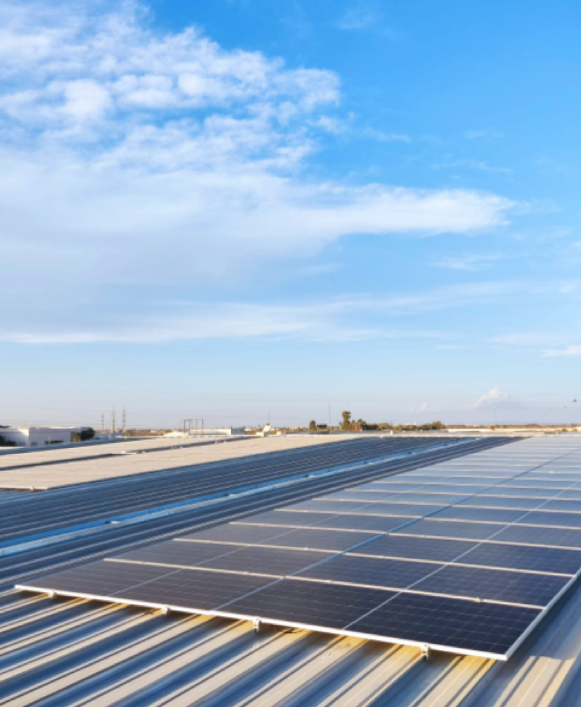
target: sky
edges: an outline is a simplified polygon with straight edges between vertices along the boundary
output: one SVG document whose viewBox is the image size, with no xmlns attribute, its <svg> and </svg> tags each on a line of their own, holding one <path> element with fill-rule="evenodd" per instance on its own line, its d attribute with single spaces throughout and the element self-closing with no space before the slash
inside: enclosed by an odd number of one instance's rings
<svg viewBox="0 0 581 707">
<path fill-rule="evenodd" d="M 452 0 L 317 0 L 243 0 L 120 2 L 0 1 L 0 424 L 100 424 L 101 415 L 126 407 L 129 427 L 177 426 L 183 418 L 204 418 L 205 425 L 337 422 L 343 409 L 366 421 L 474 423 L 581 422 L 581 274 L 580 187 L 579 4 L 568 0 L 555 7 L 539 0 L 475 3 Z"/>
</svg>

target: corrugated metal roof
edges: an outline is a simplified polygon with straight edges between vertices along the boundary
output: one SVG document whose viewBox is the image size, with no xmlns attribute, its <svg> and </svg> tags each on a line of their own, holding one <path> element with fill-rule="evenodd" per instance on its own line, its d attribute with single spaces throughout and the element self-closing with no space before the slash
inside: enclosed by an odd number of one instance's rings
<svg viewBox="0 0 581 707">
<path fill-rule="evenodd" d="M 581 704 L 581 588 L 577 588 L 565 597 L 507 664 L 477 658 L 436 655 L 426 664 L 415 649 L 287 630 L 266 629 L 256 636 L 250 624 L 211 618 L 164 615 L 134 608 L 77 600 L 52 599 L 17 594 L 10 588 L 18 576 L 34 574 L 70 557 L 76 561 L 100 550 L 103 537 L 86 548 L 72 543 L 3 560 L 0 576 L 0 705 L 31 705 L 63 707 L 70 705 L 221 705 L 297 706 L 328 705 L 388 707 L 573 707 Z M 159 522 L 157 537 L 167 528 Z"/>
</svg>

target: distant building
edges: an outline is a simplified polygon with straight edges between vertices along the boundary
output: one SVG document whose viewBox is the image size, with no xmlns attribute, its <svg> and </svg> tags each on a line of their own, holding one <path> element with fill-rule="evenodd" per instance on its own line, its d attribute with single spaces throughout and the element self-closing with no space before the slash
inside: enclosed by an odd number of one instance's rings
<svg viewBox="0 0 581 707">
<path fill-rule="evenodd" d="M 225 427 L 223 428 L 203 428 L 191 429 L 185 432 L 184 431 L 176 430 L 162 435 L 165 437 L 173 437 L 180 438 L 203 436 L 221 436 L 244 435 L 244 428 Z"/>
<path fill-rule="evenodd" d="M 88 427 L 10 427 L 8 428 L 0 428 L 0 436 L 4 438 L 7 442 L 12 442 L 19 447 L 41 447 L 49 445 L 66 444 L 72 444 L 74 435 L 84 430 L 88 429 Z"/>
</svg>

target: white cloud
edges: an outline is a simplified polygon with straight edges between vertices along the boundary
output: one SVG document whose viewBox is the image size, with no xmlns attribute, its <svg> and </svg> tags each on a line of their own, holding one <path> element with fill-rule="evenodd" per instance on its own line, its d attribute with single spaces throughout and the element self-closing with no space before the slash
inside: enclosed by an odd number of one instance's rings
<svg viewBox="0 0 581 707">
<path fill-rule="evenodd" d="M 352 7 L 347 9 L 345 13 L 338 19 L 335 25 L 338 29 L 349 31 L 372 31 L 377 33 L 392 40 L 400 40 L 400 33 L 385 23 L 381 12 L 375 3 L 364 2 L 360 2 Z"/>
<path fill-rule="evenodd" d="M 505 136 L 502 133 L 492 128 L 486 129 L 478 129 L 466 131 L 465 137 L 470 140 L 477 140 L 481 139 L 490 140 L 496 140 Z"/>
<path fill-rule="evenodd" d="M 61 311 L 52 312 L 49 323 L 38 323 L 33 327 L 14 316 L 0 328 L 0 341 L 16 343 L 63 343 L 108 342 L 157 343 L 185 340 L 237 338 L 241 337 L 288 338 L 322 342 L 383 340 L 392 339 L 428 339 L 445 342 L 455 338 L 450 332 L 415 327 L 408 322 L 409 317 L 425 312 L 484 304 L 515 290 L 514 286 L 506 283 L 485 283 L 436 289 L 390 297 L 354 296 L 312 303 L 291 305 L 230 302 L 212 304 L 202 301 L 177 301 L 126 311 L 115 309 L 104 318 L 101 311 L 72 305 Z M 394 326 L 395 317 L 399 323 Z"/>
<path fill-rule="evenodd" d="M 559 349 L 546 349 L 543 353 L 544 356 L 549 357 L 570 357 L 581 356 L 581 345 L 572 345 Z"/>
<path fill-rule="evenodd" d="M 358 6 L 347 10 L 341 18 L 337 21 L 336 26 L 341 29 L 350 31 L 357 30 L 363 30 L 373 28 L 378 22 L 380 18 L 377 12 L 369 6 Z"/>
<path fill-rule="evenodd" d="M 474 407 L 479 407 L 486 406 L 495 405 L 499 403 L 506 402 L 510 400 L 510 398 L 508 394 L 502 391 L 497 387 L 493 388 L 487 393 L 481 396 L 475 404 Z"/>
<path fill-rule="evenodd" d="M 476 272 L 488 269 L 496 262 L 505 258 L 505 256 L 497 254 L 467 254 L 469 255 L 448 256 L 437 261 L 433 264 L 438 267 L 469 272 Z"/>
<path fill-rule="evenodd" d="M 454 159 L 432 165 L 434 169 L 454 169 L 461 168 L 472 169 L 484 172 L 499 173 L 510 175 L 514 171 L 510 168 L 494 166 L 483 160 L 469 159 Z"/>
<path fill-rule="evenodd" d="M 104 320 L 112 309 L 147 309 L 153 300 L 168 301 L 175 290 L 197 293 L 229 284 L 267 263 L 290 257 L 305 259 L 346 235 L 473 233 L 504 224 L 513 203 L 497 195 L 465 190 L 422 190 L 373 184 L 354 185 L 311 178 L 305 160 L 316 150 L 320 131 L 331 129 L 340 97 L 338 76 L 326 70 L 287 67 L 281 60 L 256 52 L 223 49 L 195 27 L 179 32 L 157 32 L 143 7 L 131 4 L 114 10 L 105 4 L 3 2 L 0 6 L 0 226 L 2 241 L 0 298 L 12 301 L 10 316 L 42 334 L 43 312 L 35 302 L 56 310 L 70 306 L 71 294 L 87 319 L 93 310 Z M 107 329 L 100 322 L 97 337 Z"/>
<path fill-rule="evenodd" d="M 575 327 L 572 327 L 572 332 L 555 330 L 542 332 L 514 332 L 501 335 L 491 338 L 491 343 L 512 348 L 518 351 L 529 351 L 547 358 L 581 356 L 581 346 L 576 342 L 580 339 L 575 335 Z M 560 293 L 560 286 L 556 284 L 556 291 Z"/>
</svg>

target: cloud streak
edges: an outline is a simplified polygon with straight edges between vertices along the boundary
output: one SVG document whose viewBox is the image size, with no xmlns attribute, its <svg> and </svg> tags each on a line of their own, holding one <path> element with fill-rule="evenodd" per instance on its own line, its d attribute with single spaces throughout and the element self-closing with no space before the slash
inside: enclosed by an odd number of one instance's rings
<svg viewBox="0 0 581 707">
<path fill-rule="evenodd" d="M 73 309 L 53 314 L 50 323 L 32 327 L 16 322 L 0 327 L 0 341 L 22 344 L 66 344 L 107 342 L 130 343 L 165 343 L 175 341 L 248 338 L 289 339 L 316 342 L 349 342 L 397 339 L 431 339 L 445 342 L 456 337 L 450 332 L 413 326 L 409 319 L 422 313 L 448 309 L 484 305 L 516 290 L 512 283 L 483 283 L 428 290 L 389 297 L 351 296 L 313 303 L 281 304 L 268 305 L 236 302 L 209 303 L 202 301 L 178 301 L 153 308 L 111 313 L 104 320 L 99 311 L 85 310 L 80 325 L 78 312 Z"/>
</svg>

